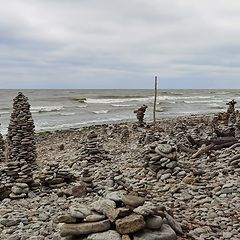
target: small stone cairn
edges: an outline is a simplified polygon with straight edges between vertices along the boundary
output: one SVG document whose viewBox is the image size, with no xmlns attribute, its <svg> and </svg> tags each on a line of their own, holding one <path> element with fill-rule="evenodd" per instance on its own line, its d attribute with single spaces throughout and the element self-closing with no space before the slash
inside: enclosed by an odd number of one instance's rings
<svg viewBox="0 0 240 240">
<path fill-rule="evenodd" d="M 2 134 L 0 132 L 0 162 L 6 161 L 5 160 L 5 158 L 4 154 L 5 146 Z"/>
<path fill-rule="evenodd" d="M 144 118 L 147 107 L 148 106 L 144 105 L 142 106 L 138 109 L 133 112 L 136 113 L 136 118 L 137 116 L 139 126 L 144 126 Z"/>
<path fill-rule="evenodd" d="M 172 146 L 169 144 L 160 144 L 154 143 L 147 146 L 147 150 L 144 152 L 146 161 L 146 167 L 150 169 L 152 171 L 156 173 L 157 173 L 161 170 L 163 172 L 168 170 L 168 172 L 173 172 L 174 168 L 178 166 L 176 148 Z"/>
<path fill-rule="evenodd" d="M 7 161 L 1 168 L 2 173 L 0 178 L 1 186 L 0 188 L 4 189 L 4 195 L 10 192 L 9 196 L 14 199 L 19 198 L 27 197 L 27 195 L 29 188 L 33 182 L 33 175 L 32 173 L 35 167 L 36 153 L 36 147 L 34 135 L 34 124 L 30 110 L 30 105 L 28 102 L 28 98 L 23 95 L 22 93 L 18 93 L 17 97 L 14 98 L 13 109 L 8 130 L 7 139 Z"/>
<path fill-rule="evenodd" d="M 123 126 L 122 128 L 121 137 L 121 142 L 123 143 L 127 143 L 128 139 L 129 139 L 130 133 L 129 128 L 127 126 Z"/>
<path fill-rule="evenodd" d="M 93 179 L 90 173 L 88 168 L 85 168 L 83 171 L 81 181 L 82 179 L 82 181 L 86 187 L 87 192 L 90 193 L 93 191 Z"/>
<path fill-rule="evenodd" d="M 78 157 L 78 160 L 82 161 L 83 160 L 88 162 L 88 165 L 94 164 L 95 162 L 99 162 L 105 159 L 105 160 L 109 158 L 107 155 L 107 152 L 102 148 L 104 147 L 100 144 L 100 140 L 98 139 L 98 135 L 93 131 L 91 131 L 87 137 L 87 139 L 86 143 L 81 150 L 80 157 Z"/>
<path fill-rule="evenodd" d="M 225 105 L 228 105 L 227 113 L 228 119 L 228 126 L 233 126 L 236 122 L 236 117 L 235 106 L 237 102 L 234 100 L 233 100 L 229 102 Z"/>
<path fill-rule="evenodd" d="M 128 240 L 165 239 L 177 240 L 177 235 L 182 235 L 183 233 L 181 225 L 175 220 L 170 210 L 162 206 L 154 204 L 150 202 L 145 202 L 144 198 L 132 195 L 125 195 L 119 191 L 107 194 L 106 197 L 94 202 L 89 207 L 81 204 L 77 206 L 71 206 L 66 214 L 59 216 L 55 221 L 59 223 L 60 233 L 62 237 L 71 237 L 71 239 L 97 239 L 112 240 L 110 239 L 119 240 Z"/>
<path fill-rule="evenodd" d="M 48 163 L 47 162 L 46 166 L 40 174 L 39 178 L 43 187 L 48 188 L 54 189 L 55 188 L 60 188 L 66 186 L 70 183 L 75 181 L 75 177 L 73 173 L 71 173 L 71 169 L 69 167 L 60 165 L 59 162 L 55 161 L 53 161 Z"/>
</svg>

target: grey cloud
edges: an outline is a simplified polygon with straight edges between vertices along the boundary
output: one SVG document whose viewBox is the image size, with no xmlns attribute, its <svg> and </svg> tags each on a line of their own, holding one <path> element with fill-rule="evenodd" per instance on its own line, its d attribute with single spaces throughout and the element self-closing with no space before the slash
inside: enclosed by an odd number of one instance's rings
<svg viewBox="0 0 240 240">
<path fill-rule="evenodd" d="M 31 0 L 25 1 L 14 0 L 1 2 L 0 13 L 0 88 L 59 88 L 77 88 L 147 88 L 152 87 L 152 79 L 155 74 L 160 76 L 163 87 L 201 88 L 216 87 L 229 87 L 229 82 L 233 83 L 235 88 L 240 86 L 238 79 L 240 72 L 239 42 L 240 38 L 240 3 L 233 0 L 214 0 L 210 1 L 176 0 L 165 1 L 161 0 L 125 0 L 121 1 L 99 0 L 80 1 L 54 0 Z"/>
</svg>

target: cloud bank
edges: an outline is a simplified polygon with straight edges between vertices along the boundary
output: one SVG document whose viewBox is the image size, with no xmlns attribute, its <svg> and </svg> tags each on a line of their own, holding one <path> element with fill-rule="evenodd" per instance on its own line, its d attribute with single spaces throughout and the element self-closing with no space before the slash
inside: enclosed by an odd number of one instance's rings
<svg viewBox="0 0 240 240">
<path fill-rule="evenodd" d="M 167 1 L 159 0 L 124 0 L 120 1 L 102 0 L 91 0 L 87 1 L 77 0 L 68 1 L 64 0 L 13 0 L 0 2 L 0 88 L 152 88 L 154 75 L 159 75 L 160 87 L 165 88 L 240 88 L 240 24 L 240 2 L 232 0 L 201 0 L 171 0 Z"/>
</svg>

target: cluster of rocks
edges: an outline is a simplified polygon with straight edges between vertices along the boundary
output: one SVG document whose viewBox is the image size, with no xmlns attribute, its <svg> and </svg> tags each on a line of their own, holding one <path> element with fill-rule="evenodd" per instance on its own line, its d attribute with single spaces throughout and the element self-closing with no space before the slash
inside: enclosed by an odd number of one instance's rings
<svg viewBox="0 0 240 240">
<path fill-rule="evenodd" d="M 4 141 L 2 134 L 0 132 L 0 162 L 6 161 L 5 160 L 4 152 L 5 148 Z"/>
<path fill-rule="evenodd" d="M 147 145 L 147 150 L 145 150 L 144 155 L 145 153 L 146 167 L 148 168 L 152 171 L 159 174 L 162 181 L 169 177 L 174 170 L 178 165 L 176 148 L 168 144 L 162 143 L 164 144 L 155 143 L 151 143 L 153 144 Z"/>
<path fill-rule="evenodd" d="M 89 206 L 84 205 L 70 206 L 67 214 L 59 216 L 57 220 L 60 224 L 60 233 L 62 237 L 67 237 L 72 239 L 111 240 L 131 240 L 129 239 L 138 240 L 163 240 L 161 239 L 169 240 L 173 240 L 177 239 L 177 235 L 183 234 L 182 227 L 173 217 L 170 211 L 158 204 L 154 204 L 150 202 L 146 202 L 144 198 L 133 195 L 126 195 L 122 192 L 113 192 L 106 195 L 106 197 L 94 202 Z"/>
<path fill-rule="evenodd" d="M 63 187 L 72 182 L 75 181 L 75 177 L 70 168 L 66 166 L 64 166 L 58 162 L 57 161 L 54 161 L 47 163 L 45 168 L 42 171 L 39 176 L 39 178 L 43 187 L 52 188 L 59 188 Z"/>
<path fill-rule="evenodd" d="M 101 146 L 100 141 L 97 134 L 93 131 L 92 131 L 88 134 L 87 139 L 87 141 L 86 142 L 80 150 L 81 152 L 79 157 L 78 158 L 79 161 L 86 160 L 90 165 L 100 161 L 108 159 L 107 151 L 104 150 L 102 144 Z"/>
<path fill-rule="evenodd" d="M 0 169 L 1 174 L 0 179 L 0 192 L 3 198 L 8 197 L 13 198 L 11 199 L 23 198 L 28 196 L 29 187 L 28 184 L 32 184 L 33 183 L 32 174 L 32 168 L 27 165 L 25 161 L 20 161 L 22 162 L 7 162 L 2 165 Z"/>
<path fill-rule="evenodd" d="M 35 162 L 36 158 L 36 146 L 34 136 L 34 125 L 32 117 L 30 110 L 30 105 L 27 98 L 22 93 L 18 93 L 17 97 L 14 98 L 13 109 L 8 130 L 7 139 L 7 160 L 1 165 L 0 188 L 2 191 L 4 197 L 8 196 L 13 199 L 18 198 L 22 198 L 27 197 L 28 192 L 30 187 L 33 183 L 33 171 L 36 166 Z"/>
<path fill-rule="evenodd" d="M 90 173 L 88 168 L 85 168 L 83 171 L 81 181 L 82 179 L 82 181 L 86 188 L 86 191 L 89 193 L 93 191 L 93 179 Z"/>
<path fill-rule="evenodd" d="M 8 151 L 8 161 L 24 161 L 32 165 L 35 161 L 37 156 L 36 151 L 36 145 L 35 141 L 34 132 L 35 127 L 30 110 L 30 105 L 28 102 L 28 98 L 24 96 L 20 91 L 17 96 L 13 101 L 13 111 L 11 115 L 10 123 L 8 129 L 7 139 Z"/>
<path fill-rule="evenodd" d="M 144 118 L 146 110 L 148 106 L 147 107 L 144 103 L 141 107 L 136 110 L 134 110 L 134 113 L 136 113 L 136 116 L 138 120 L 138 125 L 140 126 L 144 126 Z"/>
</svg>

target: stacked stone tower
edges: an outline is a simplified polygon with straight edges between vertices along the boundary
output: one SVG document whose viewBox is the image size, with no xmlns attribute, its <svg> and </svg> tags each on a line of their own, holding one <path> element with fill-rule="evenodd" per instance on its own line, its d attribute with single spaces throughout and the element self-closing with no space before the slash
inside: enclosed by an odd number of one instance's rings
<svg viewBox="0 0 240 240">
<path fill-rule="evenodd" d="M 8 129 L 7 139 L 8 149 L 8 160 L 13 162 L 17 161 L 19 162 L 23 161 L 30 164 L 35 162 L 36 158 L 36 147 L 34 135 L 34 131 L 35 127 L 30 110 L 30 105 L 28 102 L 28 98 L 24 96 L 20 91 L 17 96 L 13 101 L 13 111 L 11 115 L 10 123 Z"/>
<path fill-rule="evenodd" d="M 8 177 L 8 181 L 14 186 L 15 183 L 25 184 L 26 187 L 33 183 L 33 176 L 32 172 L 36 165 L 35 162 L 37 154 L 36 153 L 36 145 L 34 135 L 34 131 L 35 127 L 30 110 L 30 105 L 28 102 L 28 98 L 24 96 L 20 91 L 17 96 L 13 101 L 13 111 L 11 115 L 10 123 L 8 128 L 7 141 L 7 167 L 5 170 Z M 12 192 L 12 197 L 17 198 L 22 196 L 25 197 L 27 193 L 22 194 L 19 190 L 19 196 L 15 196 L 16 192 Z"/>
<path fill-rule="evenodd" d="M 3 137 L 1 133 L 0 134 L 0 162 L 3 162 L 5 159 L 4 153 L 5 147 Z"/>
</svg>

